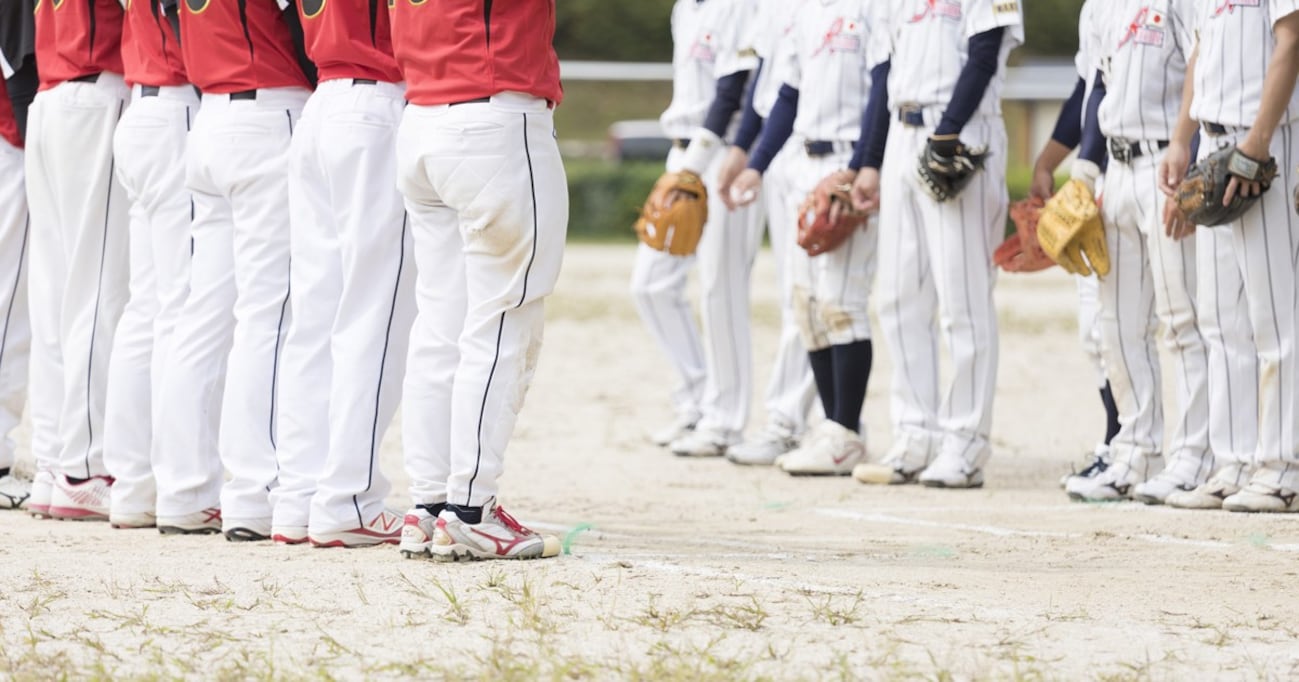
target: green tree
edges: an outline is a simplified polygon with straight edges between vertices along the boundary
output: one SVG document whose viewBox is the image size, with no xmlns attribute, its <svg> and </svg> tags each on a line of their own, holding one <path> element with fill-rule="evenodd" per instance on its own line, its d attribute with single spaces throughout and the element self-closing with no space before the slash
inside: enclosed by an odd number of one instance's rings
<svg viewBox="0 0 1299 682">
<path fill-rule="evenodd" d="M 668 62 L 672 57 L 670 17 L 673 0 L 558 0 L 556 47 L 561 59 Z"/>
<path fill-rule="evenodd" d="M 1078 15 L 1084 0 L 1018 0 L 1024 5 L 1025 33 L 1026 39 L 1021 56 L 1043 56 L 1072 57 L 1077 50 L 1078 36 Z"/>
</svg>

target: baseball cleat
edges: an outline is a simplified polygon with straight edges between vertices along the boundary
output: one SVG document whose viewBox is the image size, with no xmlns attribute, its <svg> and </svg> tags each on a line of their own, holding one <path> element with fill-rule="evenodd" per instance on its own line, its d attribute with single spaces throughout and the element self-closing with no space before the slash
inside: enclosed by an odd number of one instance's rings
<svg viewBox="0 0 1299 682">
<path fill-rule="evenodd" d="M 973 468 L 962 458 L 958 456 L 945 457 L 940 455 L 918 475 L 918 482 L 926 487 L 956 489 L 972 489 L 981 488 L 985 482 L 982 470 L 978 468 Z"/>
<path fill-rule="evenodd" d="M 1071 468 L 1071 472 L 1061 477 L 1059 483 L 1061 489 L 1066 489 L 1070 479 L 1075 477 L 1092 478 L 1103 472 L 1109 465 L 1110 452 L 1108 445 L 1099 445 L 1092 453 L 1088 453 L 1085 458 L 1086 464 L 1080 469 Z"/>
<path fill-rule="evenodd" d="M 31 494 L 27 501 L 27 512 L 36 519 L 50 519 L 49 509 L 53 491 L 54 475 L 49 471 L 38 471 L 34 477 L 32 484 Z"/>
<path fill-rule="evenodd" d="M 1165 469 L 1145 482 L 1137 484 L 1132 491 L 1132 495 L 1135 500 L 1151 505 L 1164 504 L 1167 497 L 1172 493 L 1193 491 L 1207 479 L 1210 470 L 1208 466 L 1211 462 L 1205 462 L 1202 457 L 1195 456 L 1179 455 L 1174 457 Z"/>
<path fill-rule="evenodd" d="M 1165 500 L 1166 505 L 1174 508 L 1202 510 L 1207 509 L 1221 509 L 1225 499 L 1241 491 L 1243 484 L 1247 482 L 1249 477 L 1247 468 L 1240 464 L 1233 463 L 1223 467 L 1206 482 L 1190 491 L 1176 491 L 1169 494 Z"/>
<path fill-rule="evenodd" d="M 815 426 L 815 432 L 808 445 L 799 448 L 790 452 L 781 459 L 780 467 L 782 471 L 794 476 L 804 476 L 825 475 L 846 476 L 852 473 L 854 467 L 866 457 L 865 444 L 859 434 L 831 420 L 827 420 Z"/>
<path fill-rule="evenodd" d="M 178 516 L 159 516 L 156 521 L 159 533 L 163 535 L 206 534 L 216 534 L 222 532 L 222 521 L 221 510 L 215 506 L 200 511 Z"/>
<path fill-rule="evenodd" d="M 1223 509 L 1235 512 L 1273 513 L 1290 513 L 1299 512 L 1299 493 L 1295 490 L 1252 480 L 1242 490 L 1225 498 L 1222 505 Z"/>
<path fill-rule="evenodd" d="M 271 518 L 257 518 L 235 519 L 222 516 L 222 532 L 227 541 L 234 542 L 253 542 L 270 540 L 271 532 Z"/>
<path fill-rule="evenodd" d="M 462 521 L 453 510 L 445 510 L 438 516 L 429 550 L 432 558 L 441 561 L 504 559 L 522 560 L 554 557 L 559 555 L 561 547 L 559 539 L 555 536 L 539 534 L 521 525 L 491 498 L 482 508 L 481 523 L 473 524 Z"/>
<path fill-rule="evenodd" d="M 769 425 L 757 438 L 727 448 L 725 455 L 726 459 L 734 464 L 754 466 L 766 466 L 774 464 L 777 459 L 799 447 L 799 441 L 790 434 L 788 430 Z"/>
<path fill-rule="evenodd" d="M 402 514 L 389 510 L 384 510 L 363 526 L 326 532 L 311 531 L 309 535 L 310 543 L 315 547 L 340 547 L 355 548 L 386 544 L 398 545 L 401 541 L 404 527 Z"/>
<path fill-rule="evenodd" d="M 107 476 L 95 476 L 74 481 L 65 475 L 56 475 L 49 507 L 49 516 L 55 519 L 85 521 L 104 521 L 109 519 L 112 478 Z"/>
<path fill-rule="evenodd" d="M 414 507 L 405 513 L 399 546 L 400 554 L 407 558 L 425 558 L 431 555 L 430 549 L 438 518 L 421 507 Z"/>
<path fill-rule="evenodd" d="M 693 432 L 699 419 L 695 418 L 680 417 L 671 424 L 649 434 L 650 441 L 659 447 L 666 447 L 675 441 Z"/>
<path fill-rule="evenodd" d="M 33 485 L 32 481 L 18 477 L 6 470 L 0 478 L 0 509 L 22 509 L 31 495 Z"/>
<path fill-rule="evenodd" d="M 926 444 L 904 436 L 896 440 L 879 463 L 863 462 L 854 467 L 852 473 L 854 479 L 863 484 L 876 485 L 900 485 L 916 483 L 920 474 L 931 462 L 930 451 Z"/>
<path fill-rule="evenodd" d="M 110 511 L 109 518 L 110 527 L 117 529 L 144 529 L 156 527 L 156 517 L 154 513 L 150 512 L 128 513 L 114 512 Z"/>
<path fill-rule="evenodd" d="M 696 429 L 672 442 L 669 447 L 673 454 L 683 457 L 718 457 L 724 455 L 728 446 L 725 438 L 721 435 L 707 430 Z"/>
<path fill-rule="evenodd" d="M 1065 488 L 1070 500 L 1084 502 L 1105 502 L 1130 500 L 1136 485 L 1151 479 L 1156 473 L 1163 470 L 1163 457 L 1158 455 L 1151 456 L 1136 456 L 1137 467 L 1113 462 L 1101 473 L 1090 478 L 1072 477 Z"/>
<path fill-rule="evenodd" d="M 274 543 L 284 545 L 295 545 L 307 543 L 309 540 L 308 528 L 304 525 L 275 525 L 273 524 L 271 528 L 271 539 Z"/>
</svg>

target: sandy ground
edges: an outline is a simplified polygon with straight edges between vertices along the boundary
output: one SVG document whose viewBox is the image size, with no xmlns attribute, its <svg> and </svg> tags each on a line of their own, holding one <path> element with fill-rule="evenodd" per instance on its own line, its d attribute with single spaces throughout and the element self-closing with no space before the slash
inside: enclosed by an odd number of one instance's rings
<svg viewBox="0 0 1299 682">
<path fill-rule="evenodd" d="M 1097 436 L 1102 421 L 1090 371 L 1075 342 L 1073 283 L 1061 274 L 1002 279 L 998 296 L 1004 336 L 992 460 L 983 491 L 936 491 L 912 487 L 868 488 L 847 479 L 792 479 L 772 470 L 738 468 L 722 460 L 684 461 L 646 443 L 643 433 L 667 420 L 668 369 L 639 325 L 625 293 L 633 250 L 622 245 L 573 247 L 560 288 L 552 301 L 545 353 L 511 455 L 504 501 L 523 520 L 563 536 L 570 554 L 547 562 L 444 565 L 400 558 L 395 549 L 333 550 L 230 544 L 214 537 L 160 537 L 152 531 L 113 531 L 101 524 L 41 521 L 6 512 L 0 521 L 0 677 L 390 678 L 885 679 L 899 678 L 1136 679 L 1293 679 L 1299 676 L 1299 523 L 1297 519 L 1068 502 L 1055 481 Z M 776 316 L 771 260 L 764 252 L 755 279 L 756 358 L 761 381 L 773 349 Z M 887 353 L 880 353 L 866 413 L 875 454 L 887 447 Z M 403 507 L 399 445 L 393 428 L 384 452 Z"/>
</svg>

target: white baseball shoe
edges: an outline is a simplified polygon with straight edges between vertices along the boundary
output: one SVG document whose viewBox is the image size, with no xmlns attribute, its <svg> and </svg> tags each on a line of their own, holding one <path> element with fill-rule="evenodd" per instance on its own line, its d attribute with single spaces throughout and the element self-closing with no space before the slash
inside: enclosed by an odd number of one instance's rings
<svg viewBox="0 0 1299 682">
<path fill-rule="evenodd" d="M 36 519 L 50 519 L 49 509 L 53 493 L 54 477 L 51 472 L 42 470 L 36 473 L 32 483 L 31 494 L 27 501 L 27 512 Z"/>
<path fill-rule="evenodd" d="M 492 499 L 482 507 L 481 523 L 473 524 L 461 520 L 454 511 L 445 510 L 438 517 L 429 550 L 432 558 L 441 561 L 496 559 L 531 559 L 555 557 L 560 553 L 561 545 L 557 537 L 539 534 L 525 527 L 507 513 Z"/>
<path fill-rule="evenodd" d="M 780 457 L 799 447 L 799 442 L 788 429 L 769 423 L 757 437 L 726 449 L 725 455 L 728 461 L 738 465 L 765 466 L 771 465 Z"/>
<path fill-rule="evenodd" d="M 686 457 L 718 457 L 724 455 L 729 445 L 727 438 L 723 435 L 712 430 L 697 428 L 675 440 L 669 445 L 669 449 L 677 456 Z"/>
<path fill-rule="evenodd" d="M 1240 463 L 1232 463 L 1221 468 L 1208 481 L 1189 491 L 1174 491 L 1165 498 L 1165 505 L 1176 508 L 1202 510 L 1207 509 L 1221 509 L 1225 499 L 1241 491 L 1242 487 L 1249 479 L 1247 468 Z"/>
<path fill-rule="evenodd" d="M 959 455 L 951 455 L 941 454 L 918 475 L 918 482 L 922 485 L 928 487 L 958 489 L 972 489 L 981 488 L 984 483 L 984 476 L 981 468 L 976 468 Z"/>
<path fill-rule="evenodd" d="M 865 444 L 859 434 L 829 419 L 814 427 L 814 434 L 807 445 L 791 451 L 781 459 L 780 466 L 781 470 L 793 476 L 818 476 L 827 475 L 846 476 L 852 473 L 855 466 L 865 458 L 866 452 Z"/>
<path fill-rule="evenodd" d="M 32 481 L 18 477 L 6 470 L 3 476 L 0 476 L 0 509 L 22 509 L 31 495 L 33 485 Z"/>
<path fill-rule="evenodd" d="M 150 512 L 128 513 L 116 512 L 110 510 L 109 519 L 110 527 L 117 529 L 143 529 L 156 527 L 156 517 L 154 513 Z"/>
<path fill-rule="evenodd" d="M 1138 484 L 1133 488 L 1132 495 L 1135 500 L 1151 505 L 1164 504 L 1167 497 L 1174 492 L 1191 492 L 1206 481 L 1210 472 L 1211 460 L 1207 463 L 1203 458 L 1184 455 L 1175 456 L 1165 469 L 1145 482 Z"/>
<path fill-rule="evenodd" d="M 357 548 L 385 544 L 398 545 L 402 539 L 403 529 L 403 514 L 390 510 L 383 510 L 363 526 L 332 531 L 311 531 L 309 535 L 311 544 L 315 547 L 336 547 Z"/>
<path fill-rule="evenodd" d="M 272 533 L 271 518 L 230 518 L 222 515 L 221 531 L 228 542 L 252 542 L 269 540 Z"/>
<path fill-rule="evenodd" d="M 49 515 L 53 518 L 63 520 L 92 521 L 104 521 L 109 519 L 112 478 L 107 476 L 95 476 L 74 482 L 65 475 L 56 475 L 54 479 L 53 489 L 50 500 Z"/>
<path fill-rule="evenodd" d="M 160 516 L 155 520 L 159 533 L 163 535 L 216 534 L 222 532 L 222 517 L 220 507 L 211 507 L 197 512 L 176 516 Z"/>
<path fill-rule="evenodd" d="M 1110 450 L 1107 444 L 1099 444 L 1093 452 L 1086 454 L 1085 463 L 1080 469 L 1071 466 L 1071 471 L 1060 478 L 1059 483 L 1061 489 L 1066 489 L 1069 480 L 1075 477 L 1090 478 L 1100 474 L 1110 465 Z"/>
<path fill-rule="evenodd" d="M 1276 472 L 1264 467 L 1255 472 L 1246 486 L 1240 491 L 1225 498 L 1222 507 L 1226 510 L 1236 512 L 1279 513 L 1290 513 L 1299 512 L 1299 491 L 1289 487 L 1272 483 L 1277 477 Z"/>
<path fill-rule="evenodd" d="M 699 419 L 688 417 L 679 417 L 671 424 L 654 431 L 649 434 L 650 441 L 659 447 L 666 447 L 675 441 L 693 432 Z"/>
<path fill-rule="evenodd" d="M 284 545 L 298 545 L 307 543 L 309 539 L 308 527 L 304 525 L 290 525 L 286 524 L 276 525 L 273 523 L 271 529 L 271 539 L 273 543 Z"/>
<path fill-rule="evenodd" d="M 1159 455 L 1139 457 L 1135 467 L 1122 463 L 1112 462 L 1103 472 L 1090 478 L 1076 477 L 1071 478 L 1066 487 L 1067 494 L 1073 501 L 1098 502 L 1118 501 L 1131 499 L 1134 487 L 1152 478 L 1163 469 L 1163 457 Z"/>
<path fill-rule="evenodd" d="M 921 472 L 927 468 L 933 459 L 932 451 L 925 442 L 913 442 L 913 439 L 903 437 L 896 440 L 881 461 L 877 463 L 863 462 L 854 467 L 852 474 L 854 479 L 861 483 L 871 485 L 900 485 L 916 483 Z"/>
<path fill-rule="evenodd" d="M 438 518 L 423 507 L 416 506 L 407 511 L 404 516 L 399 547 L 399 552 L 406 558 L 425 558 L 429 557 Z"/>
</svg>

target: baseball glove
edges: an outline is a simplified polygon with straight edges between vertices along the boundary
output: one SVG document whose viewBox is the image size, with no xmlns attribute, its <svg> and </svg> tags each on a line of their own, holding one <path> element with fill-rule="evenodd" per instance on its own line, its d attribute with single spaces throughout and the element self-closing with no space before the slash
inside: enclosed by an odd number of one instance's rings
<svg viewBox="0 0 1299 682">
<path fill-rule="evenodd" d="M 971 149 L 964 146 L 956 136 L 949 137 L 930 138 L 919 160 L 918 173 L 923 187 L 936 202 L 944 202 L 957 196 L 968 184 L 976 172 L 981 169 L 988 154 L 986 149 Z"/>
<path fill-rule="evenodd" d="M 1104 230 L 1097 204 L 1091 190 L 1079 179 L 1071 179 L 1043 207 L 1036 230 L 1038 240 L 1047 255 L 1066 270 L 1074 274 L 1089 275 L 1094 271 L 1098 276 L 1105 276 L 1110 271 L 1110 265 Z"/>
<path fill-rule="evenodd" d="M 1274 158 L 1261 161 L 1248 157 L 1233 146 L 1221 149 L 1207 156 L 1191 168 L 1178 188 L 1174 199 L 1178 207 L 1192 224 L 1207 226 L 1219 226 L 1229 224 L 1237 219 L 1256 203 L 1261 195 L 1247 196 L 1235 195 L 1229 205 L 1224 206 L 1223 201 L 1230 179 L 1234 176 L 1244 181 L 1261 183 L 1262 191 L 1269 189 L 1272 181 L 1277 175 L 1278 169 Z"/>
<path fill-rule="evenodd" d="M 635 231 L 642 242 L 651 248 L 677 256 L 693 255 L 698 245 L 708 216 L 707 191 L 699 176 L 689 171 L 669 172 L 659 178 L 642 208 L 641 214 L 635 225 Z M 668 195 L 676 190 L 686 195 L 667 205 Z"/>
<path fill-rule="evenodd" d="M 806 198 L 799 211 L 797 242 L 812 257 L 834 250 L 863 225 L 867 218 L 866 214 L 853 208 L 850 195 L 851 185 L 841 183 L 832 175 L 822 181 Z M 831 219 L 833 206 L 838 206 L 836 220 Z"/>
<path fill-rule="evenodd" d="M 994 254 L 994 262 L 1006 272 L 1028 273 L 1037 272 L 1051 267 L 1056 264 L 1044 251 L 1038 241 L 1037 232 L 1039 219 L 1044 205 L 1042 198 L 1033 197 L 1015 202 L 1010 207 L 1010 216 L 1016 227 L 1016 232 L 1007 238 Z"/>
</svg>

